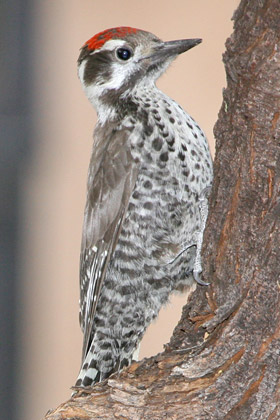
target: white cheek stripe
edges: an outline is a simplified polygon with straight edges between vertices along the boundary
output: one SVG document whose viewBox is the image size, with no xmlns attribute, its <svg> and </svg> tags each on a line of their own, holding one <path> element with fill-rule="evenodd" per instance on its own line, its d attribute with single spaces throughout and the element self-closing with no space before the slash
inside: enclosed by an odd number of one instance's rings
<svg viewBox="0 0 280 420">
<path fill-rule="evenodd" d="M 85 68 L 88 60 L 86 58 L 79 66 L 78 71 L 78 75 L 85 93 L 89 100 L 95 108 L 98 114 L 99 122 L 103 125 L 108 118 L 114 118 L 115 114 L 115 111 L 113 107 L 104 106 L 100 100 L 101 96 L 103 96 L 106 91 L 111 90 L 118 90 L 133 73 L 138 61 L 141 56 L 141 49 L 138 45 L 134 52 L 134 58 L 123 63 L 116 61 L 111 64 L 111 75 L 110 80 L 104 83 L 104 80 L 100 77 L 96 79 L 94 84 L 86 85 L 84 79 Z M 121 40 L 110 40 L 101 48 L 111 51 L 125 44 L 125 41 Z M 101 50 L 99 49 L 91 53 L 93 54 Z"/>
<path fill-rule="evenodd" d="M 87 60 L 85 60 L 79 65 L 78 70 L 78 76 L 83 86 L 84 82 L 84 73 L 85 67 Z"/>
</svg>

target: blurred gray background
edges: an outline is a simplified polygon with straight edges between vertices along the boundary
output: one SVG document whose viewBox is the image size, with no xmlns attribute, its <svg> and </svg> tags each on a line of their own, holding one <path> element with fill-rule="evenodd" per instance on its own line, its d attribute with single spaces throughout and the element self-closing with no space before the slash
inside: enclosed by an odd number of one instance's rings
<svg viewBox="0 0 280 420">
<path fill-rule="evenodd" d="M 55 0 L 42 1 L 2 0 L 0 4 L 1 86 L 0 109 L 1 134 L 0 141 L 0 179 L 1 191 L 0 212 L 1 241 L 0 252 L 1 264 L 0 295 L 0 412 L 1 418 L 12 420 L 36 420 L 42 418 L 48 409 L 69 398 L 80 364 L 82 337 L 78 322 L 78 288 L 79 254 L 87 171 L 92 141 L 92 133 L 96 118 L 95 113 L 85 97 L 76 74 L 76 62 L 80 46 L 97 32 L 110 27 L 125 25 L 147 30 L 166 40 L 201 37 L 204 41 L 201 45 L 179 57 L 158 83 L 159 87 L 183 106 L 199 123 L 206 133 L 214 153 L 213 127 L 222 101 L 222 89 L 225 85 L 225 75 L 221 59 L 225 41 L 232 31 L 231 16 L 240 1 L 168 0 L 130 0 L 97 2 L 93 0 Z M 158 322 L 152 325 L 142 341 L 140 357 L 152 355 L 162 350 L 179 318 L 186 296 L 176 296 L 161 314 Z"/>
</svg>

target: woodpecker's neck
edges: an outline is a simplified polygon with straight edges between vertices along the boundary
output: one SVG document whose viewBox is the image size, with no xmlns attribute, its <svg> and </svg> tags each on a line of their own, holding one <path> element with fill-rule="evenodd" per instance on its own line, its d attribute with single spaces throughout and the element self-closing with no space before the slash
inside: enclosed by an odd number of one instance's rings
<svg viewBox="0 0 280 420">
<path fill-rule="evenodd" d="M 122 92 L 114 90 L 109 90 L 104 94 L 99 96 L 89 97 L 90 101 L 96 110 L 98 117 L 98 122 L 101 126 L 108 122 L 115 122 L 122 121 L 127 116 L 132 115 L 136 115 L 140 108 L 147 106 L 147 102 L 152 98 L 162 97 L 164 95 L 156 86 L 154 82 L 146 79 L 136 85 L 131 89 L 125 90 Z"/>
</svg>

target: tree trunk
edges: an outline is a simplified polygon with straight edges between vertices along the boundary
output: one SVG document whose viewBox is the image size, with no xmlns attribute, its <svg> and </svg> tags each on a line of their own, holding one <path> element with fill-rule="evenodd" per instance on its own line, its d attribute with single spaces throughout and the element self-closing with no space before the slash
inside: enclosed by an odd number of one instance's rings
<svg viewBox="0 0 280 420">
<path fill-rule="evenodd" d="M 183 311 L 183 315 L 165 351 L 157 356 L 137 363 L 87 392 L 81 392 L 59 407 L 46 415 L 45 419 L 154 419 L 245 419 L 280 419 L 280 311 L 279 307 L 280 277 L 280 90 L 280 0 L 242 0 L 234 16 L 235 26 L 234 33 L 227 42 L 227 50 L 224 56 L 228 85 L 215 129 L 217 143 L 213 187 L 210 199 L 210 211 L 204 238 L 204 278 L 212 284 L 208 287 L 198 286 Z"/>
</svg>

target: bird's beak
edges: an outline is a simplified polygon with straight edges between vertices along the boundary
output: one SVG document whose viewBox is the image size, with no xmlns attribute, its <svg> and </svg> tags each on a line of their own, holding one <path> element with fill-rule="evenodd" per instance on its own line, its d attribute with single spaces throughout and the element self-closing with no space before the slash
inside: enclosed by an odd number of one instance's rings
<svg viewBox="0 0 280 420">
<path fill-rule="evenodd" d="M 176 56 L 188 50 L 201 43 L 203 39 L 182 39 L 184 40 L 179 40 L 164 42 L 156 47 L 151 53 L 147 55 L 144 59 L 148 59 L 151 58 L 153 63 L 161 62 L 170 57 L 171 58 Z"/>
<path fill-rule="evenodd" d="M 181 40 L 178 40 L 166 42 L 163 43 L 163 53 L 167 56 L 171 56 L 180 54 L 194 47 L 203 41 L 201 40 L 203 39 L 185 39 Z"/>
</svg>

